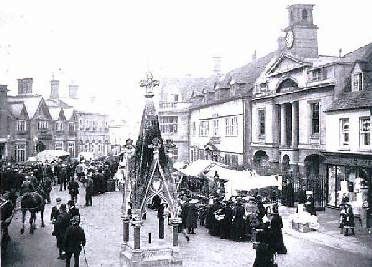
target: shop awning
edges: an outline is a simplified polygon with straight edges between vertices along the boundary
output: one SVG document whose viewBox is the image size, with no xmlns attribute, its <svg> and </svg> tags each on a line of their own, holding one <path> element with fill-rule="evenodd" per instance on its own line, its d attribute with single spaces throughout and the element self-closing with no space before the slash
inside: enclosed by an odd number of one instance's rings
<svg viewBox="0 0 372 267">
<path fill-rule="evenodd" d="M 202 175 L 205 171 L 214 166 L 218 164 L 217 162 L 209 160 L 198 160 L 191 163 L 184 169 L 180 169 L 179 171 L 185 175 L 190 176 L 198 176 Z"/>
<path fill-rule="evenodd" d="M 219 178 L 228 181 L 231 179 L 246 179 L 256 175 L 256 171 L 238 171 L 225 168 L 221 166 L 216 165 L 216 166 L 211 167 L 205 175 L 206 176 L 211 179 L 213 179 L 215 175 L 216 171 L 219 177 Z"/>
<path fill-rule="evenodd" d="M 46 161 L 50 162 L 59 158 L 61 158 L 69 156 L 69 153 L 65 151 L 61 150 L 45 150 L 43 151 L 38 153 L 36 157 L 37 160 L 39 161 L 46 162 Z"/>
</svg>

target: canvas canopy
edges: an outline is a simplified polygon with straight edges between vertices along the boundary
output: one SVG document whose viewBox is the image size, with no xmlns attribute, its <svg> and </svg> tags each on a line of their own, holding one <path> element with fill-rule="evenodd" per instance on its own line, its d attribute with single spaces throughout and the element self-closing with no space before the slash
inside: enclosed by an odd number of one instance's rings
<svg viewBox="0 0 372 267">
<path fill-rule="evenodd" d="M 84 157 L 84 159 L 88 160 L 92 160 L 94 158 L 94 154 L 91 152 L 80 152 L 79 155 L 79 157 Z"/>
<path fill-rule="evenodd" d="M 198 160 L 191 163 L 184 169 L 180 169 L 179 171 L 185 175 L 188 176 L 199 176 L 203 174 L 206 170 L 214 166 L 219 163 L 209 160 Z"/>
<path fill-rule="evenodd" d="M 69 153 L 65 151 L 61 150 L 45 150 L 43 151 L 38 153 L 36 157 L 37 160 L 39 161 L 46 162 L 46 161 L 50 162 L 59 158 L 61 158 L 69 156 Z"/>
<path fill-rule="evenodd" d="M 256 176 L 256 172 L 254 171 L 238 171 L 225 168 L 221 166 L 216 165 L 216 166 L 211 167 L 205 175 L 206 176 L 211 179 L 213 179 L 215 175 L 216 171 L 220 179 L 227 181 L 231 179 L 246 179 L 249 177 Z"/>
<path fill-rule="evenodd" d="M 267 187 L 279 187 L 281 182 L 281 178 L 280 180 L 279 177 L 275 176 L 265 176 L 253 175 L 249 177 L 249 176 L 246 171 L 245 171 L 241 173 L 246 173 L 246 176 L 244 177 L 233 176 L 229 181 L 225 183 L 225 196 L 227 199 L 237 194 L 238 191 L 249 191 L 255 189 L 259 189 Z"/>
</svg>

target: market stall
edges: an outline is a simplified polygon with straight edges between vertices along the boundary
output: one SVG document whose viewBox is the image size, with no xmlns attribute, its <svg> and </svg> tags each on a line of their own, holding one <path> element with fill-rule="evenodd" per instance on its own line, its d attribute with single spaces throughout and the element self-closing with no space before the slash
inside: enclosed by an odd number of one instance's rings
<svg viewBox="0 0 372 267">
<path fill-rule="evenodd" d="M 68 157 L 69 155 L 69 153 L 65 151 L 61 150 L 45 150 L 43 151 L 38 153 L 36 157 L 37 161 L 46 162 L 51 162 L 54 160 L 63 159 Z"/>
</svg>

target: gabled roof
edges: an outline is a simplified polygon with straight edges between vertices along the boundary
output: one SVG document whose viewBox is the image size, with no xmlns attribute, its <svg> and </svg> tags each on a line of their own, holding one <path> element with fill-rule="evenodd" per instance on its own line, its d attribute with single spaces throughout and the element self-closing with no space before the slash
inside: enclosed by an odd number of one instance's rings
<svg viewBox="0 0 372 267">
<path fill-rule="evenodd" d="M 63 109 L 59 107 L 49 107 L 49 112 L 52 118 L 52 120 L 55 120 L 66 119 L 63 112 Z"/>
<path fill-rule="evenodd" d="M 72 120 L 73 115 L 74 113 L 74 109 L 72 108 L 64 108 L 63 111 L 64 109 L 64 113 L 66 120 Z"/>
<path fill-rule="evenodd" d="M 8 98 L 8 102 L 10 103 L 19 102 L 23 102 L 26 108 L 29 118 L 33 118 L 39 107 L 41 103 L 42 101 L 43 103 L 43 97 L 40 95 L 19 95 L 15 96 L 9 96 Z"/>
<path fill-rule="evenodd" d="M 27 111 L 25 106 L 23 102 L 19 101 L 21 102 L 15 102 L 11 103 L 10 102 L 8 106 L 11 113 L 15 118 L 22 118 L 23 116 L 28 117 Z"/>
</svg>

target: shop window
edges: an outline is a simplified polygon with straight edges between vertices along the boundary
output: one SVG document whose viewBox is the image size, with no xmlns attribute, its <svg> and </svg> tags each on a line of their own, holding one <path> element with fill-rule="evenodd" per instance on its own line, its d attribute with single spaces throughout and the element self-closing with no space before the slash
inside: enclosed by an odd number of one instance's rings
<svg viewBox="0 0 372 267">
<path fill-rule="evenodd" d="M 311 119 L 312 131 L 312 135 L 316 135 L 319 134 L 319 102 L 315 103 L 312 103 L 311 106 Z"/>
<path fill-rule="evenodd" d="M 370 140 L 370 117 L 364 117 L 360 118 L 360 148 L 363 149 L 370 148 L 371 143 Z"/>
<path fill-rule="evenodd" d="M 341 202 L 343 197 L 348 197 L 349 199 L 355 206 L 362 207 L 363 203 L 367 198 L 368 190 L 368 169 L 366 168 L 354 166 L 346 166 L 328 165 L 328 198 L 327 204 L 331 206 L 338 207 Z"/>
<path fill-rule="evenodd" d="M 258 112 L 258 125 L 259 129 L 258 130 L 259 138 L 261 138 L 265 136 L 265 129 L 266 131 L 265 126 L 266 128 L 265 123 L 265 110 L 263 109 L 259 109 Z"/>
<path fill-rule="evenodd" d="M 347 118 L 342 118 L 344 119 L 340 119 L 340 146 L 342 147 L 349 146 L 350 132 L 349 134 L 350 130 L 349 119 Z"/>
<path fill-rule="evenodd" d="M 363 90 L 363 73 L 355 73 L 357 74 L 353 74 L 352 79 L 352 91 L 359 91 Z"/>
</svg>

